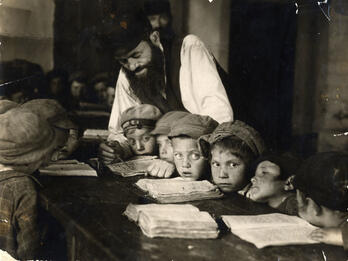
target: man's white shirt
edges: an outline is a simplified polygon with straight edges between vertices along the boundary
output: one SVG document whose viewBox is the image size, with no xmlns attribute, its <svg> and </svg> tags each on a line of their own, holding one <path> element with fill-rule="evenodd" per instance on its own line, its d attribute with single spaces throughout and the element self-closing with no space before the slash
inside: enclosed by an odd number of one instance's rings
<svg viewBox="0 0 348 261">
<path fill-rule="evenodd" d="M 203 42 L 195 35 L 187 35 L 183 41 L 180 54 L 181 64 L 179 75 L 179 80 L 182 103 L 187 111 L 194 114 L 207 115 L 211 117 L 220 123 L 233 120 L 233 111 L 226 92 L 216 68 L 214 58 L 205 46 Z M 128 108 L 142 103 L 133 93 L 130 88 L 129 82 L 123 70 L 121 68 L 116 85 L 115 97 L 109 123 L 109 140 L 119 140 L 122 132 L 120 121 L 121 113 Z"/>
</svg>

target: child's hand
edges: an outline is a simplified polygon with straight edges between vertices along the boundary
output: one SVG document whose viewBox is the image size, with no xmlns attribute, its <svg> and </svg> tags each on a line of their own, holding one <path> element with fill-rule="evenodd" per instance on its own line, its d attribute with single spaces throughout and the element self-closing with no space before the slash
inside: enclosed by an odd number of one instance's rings
<svg viewBox="0 0 348 261">
<path fill-rule="evenodd" d="M 342 234 L 340 228 L 322 228 L 324 229 L 319 229 L 315 230 L 310 234 L 310 238 L 313 240 L 327 244 L 335 245 L 339 246 L 343 246 L 343 241 Z"/>
<path fill-rule="evenodd" d="M 175 170 L 175 168 L 174 164 L 160 159 L 156 159 L 147 169 L 147 171 L 149 175 L 161 178 L 167 178 L 171 177 Z"/>
<path fill-rule="evenodd" d="M 116 141 L 112 141 L 114 142 L 109 142 L 105 143 L 103 142 L 99 145 L 98 156 L 105 164 L 108 164 L 112 162 L 117 162 L 120 157 L 120 156 L 122 153 L 122 148 L 118 142 Z"/>
</svg>

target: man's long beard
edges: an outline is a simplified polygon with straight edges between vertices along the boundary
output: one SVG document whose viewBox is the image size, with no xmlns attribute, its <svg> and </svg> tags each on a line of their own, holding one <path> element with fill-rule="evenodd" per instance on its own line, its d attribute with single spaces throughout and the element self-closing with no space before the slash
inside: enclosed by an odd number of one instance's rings
<svg viewBox="0 0 348 261">
<path fill-rule="evenodd" d="M 125 73 L 128 80 L 129 80 L 130 86 L 135 95 L 139 98 L 142 103 L 151 104 L 156 106 L 162 111 L 166 111 L 166 106 L 165 101 L 161 94 L 165 87 L 164 60 L 162 51 L 158 47 L 154 46 L 150 41 L 149 43 L 152 53 L 152 59 L 150 63 L 146 65 L 147 71 L 146 75 L 142 77 L 137 77 L 134 72 L 128 70 L 124 68 Z M 138 69 L 135 71 L 141 71 L 144 67 Z"/>
</svg>

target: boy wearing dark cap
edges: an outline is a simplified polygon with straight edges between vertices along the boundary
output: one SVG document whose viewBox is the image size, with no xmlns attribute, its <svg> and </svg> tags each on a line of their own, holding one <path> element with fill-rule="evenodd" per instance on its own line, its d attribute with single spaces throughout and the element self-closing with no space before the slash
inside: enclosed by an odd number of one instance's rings
<svg viewBox="0 0 348 261">
<path fill-rule="evenodd" d="M 162 115 L 158 108 L 152 105 L 146 104 L 142 104 L 140 105 L 134 106 L 124 111 L 121 116 L 121 125 L 124 132 L 124 135 L 127 139 L 134 155 L 153 155 L 156 151 L 156 142 L 155 137 L 150 133 L 155 127 L 156 122 Z"/>
<path fill-rule="evenodd" d="M 249 172 L 249 168 L 253 160 L 261 155 L 265 149 L 264 143 L 259 133 L 254 129 L 243 122 L 237 120 L 233 122 L 226 122 L 219 125 L 212 134 L 204 136 L 200 138 L 200 144 L 208 143 L 210 148 L 211 162 L 211 169 L 213 181 L 223 192 L 234 192 L 239 190 L 246 186 L 249 182 L 250 177 Z"/>
<path fill-rule="evenodd" d="M 233 120 L 233 112 L 225 89 L 220 78 L 213 55 L 207 49 L 200 39 L 193 35 L 188 35 L 182 40 L 175 41 L 170 51 L 163 49 L 158 31 L 152 29 L 150 24 L 143 12 L 136 10 L 132 12 L 119 13 L 104 29 L 101 33 L 101 39 L 105 50 L 111 51 L 115 59 L 120 62 L 121 68 L 116 86 L 115 98 L 109 124 L 109 140 L 122 140 L 119 134 L 121 130 L 120 117 L 123 111 L 132 106 L 142 103 L 152 104 L 159 108 L 162 113 L 175 110 L 186 110 L 192 113 L 210 116 L 220 122 Z M 103 153 L 107 148 L 103 145 L 100 150 L 102 159 L 107 160 L 107 154 Z"/>
<path fill-rule="evenodd" d="M 208 116 L 203 116 L 195 114 L 189 114 L 179 120 L 171 126 L 171 130 L 168 136 L 172 141 L 173 146 L 174 162 L 179 175 L 183 178 L 189 180 L 196 180 L 208 178 L 209 167 L 208 158 L 204 155 L 198 142 L 199 137 L 205 135 L 209 134 L 218 126 L 217 122 Z"/>
<path fill-rule="evenodd" d="M 68 136 L 68 140 L 65 144 L 61 144 L 61 148 L 53 153 L 51 160 L 54 161 L 66 159 L 76 150 L 79 145 L 78 133 L 78 129 L 77 125 L 70 120 L 66 111 L 56 100 L 50 99 L 34 99 L 23 104 L 21 107 L 28 109 L 37 114 L 41 118 L 48 121 L 55 130 L 56 134 L 64 139 Z"/>
<path fill-rule="evenodd" d="M 348 250 L 348 154 L 344 152 L 326 152 L 319 153 L 309 158 L 304 162 L 294 180 L 294 185 L 297 190 L 298 213 L 300 217 L 315 225 L 324 228 L 315 231 L 310 235 L 312 239 L 324 243 L 343 246 L 345 250 Z"/>
<path fill-rule="evenodd" d="M 157 121 L 155 129 L 151 131 L 151 134 L 156 136 L 156 142 L 158 147 L 159 155 L 160 159 L 154 161 L 148 168 L 148 172 L 150 175 L 164 178 L 168 178 L 172 176 L 175 170 L 172 141 L 168 137 L 172 124 L 176 124 L 178 120 L 190 114 L 188 112 L 178 111 L 173 111 L 165 114 Z"/>
<path fill-rule="evenodd" d="M 30 175 L 42 165 L 49 161 L 51 155 L 60 143 L 67 141 L 59 138 L 46 120 L 41 119 L 40 117 L 31 111 L 20 107 L 14 103 L 11 104 L 5 101 L 0 101 L 0 120 L 1 124 L 0 133 L 0 235 L 0 248 L 6 251 L 14 257 L 21 260 L 35 259 L 39 257 L 40 241 L 40 230 L 38 224 L 38 201 L 35 185 L 35 179 Z"/>
<path fill-rule="evenodd" d="M 300 159 L 288 153 L 285 153 L 281 155 L 271 154 L 260 157 L 254 164 L 256 167 L 255 174 L 251 179 L 252 186 L 251 186 L 246 194 L 247 197 L 254 201 L 259 202 L 266 203 L 271 207 L 277 209 L 286 214 L 293 215 L 297 215 L 297 207 L 296 196 L 292 182 L 296 174 L 301 163 Z"/>
</svg>

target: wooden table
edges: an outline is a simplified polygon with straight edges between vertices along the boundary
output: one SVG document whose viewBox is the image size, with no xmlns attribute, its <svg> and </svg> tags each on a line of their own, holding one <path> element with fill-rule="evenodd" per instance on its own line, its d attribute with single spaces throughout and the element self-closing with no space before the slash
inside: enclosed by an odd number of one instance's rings
<svg viewBox="0 0 348 261">
<path fill-rule="evenodd" d="M 68 260 L 75 260 L 201 260 L 232 260 L 241 261 L 246 260 L 253 261 L 272 260 L 276 261 L 295 260 L 323 260 L 344 261 L 348 260 L 342 247 L 329 246 L 325 244 L 297 246 L 269 247 L 262 249 L 258 249 L 253 245 L 240 239 L 228 231 L 222 226 L 222 231 L 218 239 L 212 240 L 199 240 L 158 238 L 152 239 L 145 236 L 137 225 L 131 222 L 122 214 L 128 203 L 143 203 L 149 201 L 142 192 L 132 185 L 140 178 L 104 177 L 41 177 L 40 180 L 45 187 L 39 192 L 42 204 L 63 226 L 67 234 L 68 246 Z M 225 214 L 259 214 L 272 212 L 272 210 L 264 205 L 251 202 L 238 195 L 233 195 L 228 198 L 191 202 L 201 210 L 207 211 L 215 217 Z"/>
</svg>

